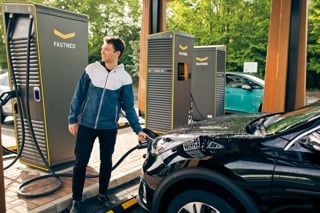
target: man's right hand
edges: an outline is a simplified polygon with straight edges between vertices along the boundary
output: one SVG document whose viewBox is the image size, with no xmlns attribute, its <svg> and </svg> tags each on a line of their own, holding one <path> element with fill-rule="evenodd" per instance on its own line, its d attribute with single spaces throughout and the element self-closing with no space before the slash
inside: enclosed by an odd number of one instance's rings
<svg viewBox="0 0 320 213">
<path fill-rule="evenodd" d="M 69 124 L 68 127 L 70 133 L 74 136 L 76 136 L 78 131 L 78 124 L 74 123 L 76 124 Z"/>
</svg>

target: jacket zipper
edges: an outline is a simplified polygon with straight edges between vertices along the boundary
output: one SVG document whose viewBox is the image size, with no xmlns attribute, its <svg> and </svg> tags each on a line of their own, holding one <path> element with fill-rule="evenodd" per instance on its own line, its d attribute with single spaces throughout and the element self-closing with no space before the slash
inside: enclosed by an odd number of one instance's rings
<svg viewBox="0 0 320 213">
<path fill-rule="evenodd" d="M 102 98 L 101 96 L 100 101 L 97 115 L 95 123 L 95 130 L 97 127 L 99 118 L 101 110 L 104 97 L 104 96 L 106 89 L 107 81 L 110 73 L 108 73 L 106 79 L 103 90 L 102 94 Z"/>
</svg>

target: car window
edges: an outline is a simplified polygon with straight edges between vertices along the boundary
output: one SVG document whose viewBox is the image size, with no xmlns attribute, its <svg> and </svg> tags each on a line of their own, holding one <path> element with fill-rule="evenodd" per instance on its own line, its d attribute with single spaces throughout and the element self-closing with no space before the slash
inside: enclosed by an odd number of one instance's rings
<svg viewBox="0 0 320 213">
<path fill-rule="evenodd" d="M 248 80 L 240 76 L 234 75 L 227 75 L 226 80 L 226 85 L 227 87 L 236 88 L 240 88 L 244 85 L 249 85 Z"/>
<path fill-rule="evenodd" d="M 308 107 L 298 110 L 294 111 L 283 114 L 277 118 L 274 122 L 269 125 L 265 126 L 266 132 L 270 134 L 274 134 L 274 133 L 283 131 L 301 123 L 308 121 L 311 119 L 316 118 L 320 116 L 320 112 L 318 108 L 319 107 Z"/>
<path fill-rule="evenodd" d="M 316 131 L 309 135 L 307 140 L 306 143 L 307 145 L 312 147 L 313 148 L 318 151 L 320 151 L 320 130 L 319 130 L 317 131 Z"/>
<path fill-rule="evenodd" d="M 249 81 L 257 85 L 258 87 L 263 89 L 264 85 L 264 80 L 260 78 L 253 75 L 249 75 L 247 74 L 245 75 L 248 80 L 249 78 Z"/>
<path fill-rule="evenodd" d="M 236 88 L 242 88 L 242 86 L 247 85 L 251 87 L 253 89 L 263 89 L 263 87 L 262 87 L 253 81 L 247 78 L 243 77 L 239 75 L 227 74 L 226 79 L 226 85 L 227 87 Z"/>
<path fill-rule="evenodd" d="M 249 80 L 248 81 L 248 85 L 253 89 L 262 89 L 262 87 L 254 82 Z"/>
<path fill-rule="evenodd" d="M 298 110 L 286 113 L 276 114 L 271 115 L 269 116 L 263 117 L 258 121 L 256 123 L 255 130 L 254 134 L 259 135 L 269 135 L 284 131 L 293 127 L 304 123 L 314 119 L 319 119 L 320 115 L 320 111 L 318 106 L 308 106 L 310 107 L 305 107 Z"/>
<path fill-rule="evenodd" d="M 315 126 L 314 127 L 306 131 L 302 131 L 301 134 L 297 135 L 297 137 L 293 138 L 293 140 L 285 146 L 284 150 L 286 151 L 288 150 L 292 151 L 315 152 L 320 153 L 320 126 L 319 121 L 316 121 L 313 126 Z"/>
<path fill-rule="evenodd" d="M 319 152 L 320 154 L 320 132 L 319 127 L 317 127 L 304 133 L 295 139 L 295 140 L 290 142 L 285 149 L 286 150 L 294 151 L 307 152 Z"/>
</svg>

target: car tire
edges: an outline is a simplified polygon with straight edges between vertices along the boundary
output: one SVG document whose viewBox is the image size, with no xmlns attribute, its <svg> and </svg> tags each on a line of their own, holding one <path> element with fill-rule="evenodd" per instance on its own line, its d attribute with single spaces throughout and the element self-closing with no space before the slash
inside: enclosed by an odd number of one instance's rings
<svg viewBox="0 0 320 213">
<path fill-rule="evenodd" d="M 191 212 L 222 212 L 235 213 L 236 211 L 225 199 L 220 197 L 215 194 L 214 193 L 203 190 L 197 189 L 193 189 L 191 190 L 187 190 L 175 196 L 170 203 L 168 207 L 168 213 Z"/>
</svg>

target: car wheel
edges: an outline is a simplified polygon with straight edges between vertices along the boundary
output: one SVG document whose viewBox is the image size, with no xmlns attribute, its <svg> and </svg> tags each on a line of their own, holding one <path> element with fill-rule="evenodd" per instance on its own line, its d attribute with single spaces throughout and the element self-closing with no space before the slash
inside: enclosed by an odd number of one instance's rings
<svg viewBox="0 0 320 213">
<path fill-rule="evenodd" d="M 224 199 L 218 196 L 213 193 L 207 191 L 194 189 L 195 190 L 187 190 L 179 194 L 173 198 L 169 205 L 167 212 L 172 213 L 201 213 L 215 213 L 226 212 L 231 213 L 236 212 L 234 208 Z"/>
</svg>

